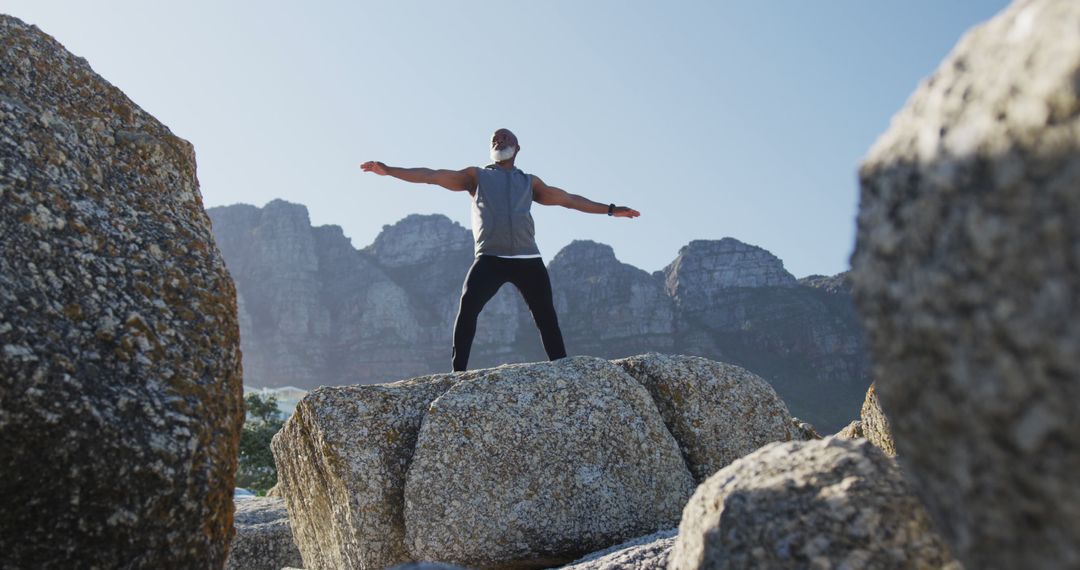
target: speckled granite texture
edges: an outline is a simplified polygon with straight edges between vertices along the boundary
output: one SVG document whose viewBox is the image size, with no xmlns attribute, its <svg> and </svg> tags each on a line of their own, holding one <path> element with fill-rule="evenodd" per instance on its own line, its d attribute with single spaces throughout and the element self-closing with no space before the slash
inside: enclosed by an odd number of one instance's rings
<svg viewBox="0 0 1080 570">
<path fill-rule="evenodd" d="M 214 241 L 199 194 L 194 150 L 47 34 L 12 17 L 0 15 L 0 474 L 0 545 L 5 565 L 18 568 L 222 567 L 233 526 L 233 486 L 240 428 L 243 420 L 241 374 L 235 290 Z"/>
<path fill-rule="evenodd" d="M 1080 567 L 1080 413 L 1080 167 L 1080 3 L 1066 0 L 1019 0 L 985 24 L 968 32 L 936 71 L 918 89 L 869 152 L 860 170 L 861 200 L 852 274 L 855 297 L 872 346 L 877 394 L 889 420 L 899 460 L 959 558 L 970 568 Z"/>
<path fill-rule="evenodd" d="M 924 508 L 911 492 L 894 462 L 866 440 L 828 438 L 817 441 L 774 443 L 732 463 L 699 486 L 683 512 L 678 538 L 669 558 L 669 570 L 765 568 L 832 568 L 861 569 L 940 568 L 952 562 L 944 542 L 935 534 Z"/>
</svg>

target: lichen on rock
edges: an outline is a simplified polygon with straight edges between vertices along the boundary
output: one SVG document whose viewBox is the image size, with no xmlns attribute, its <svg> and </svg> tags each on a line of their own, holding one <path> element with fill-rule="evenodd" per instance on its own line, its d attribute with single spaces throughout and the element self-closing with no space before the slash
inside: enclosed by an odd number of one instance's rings
<svg viewBox="0 0 1080 570">
<path fill-rule="evenodd" d="M 12 567 L 221 567 L 233 528 L 232 492 L 242 414 L 239 342 L 234 288 L 214 241 L 200 197 L 193 148 L 38 28 L 0 14 L 0 472 L 4 514 L 0 519 L 0 549 Z"/>
</svg>

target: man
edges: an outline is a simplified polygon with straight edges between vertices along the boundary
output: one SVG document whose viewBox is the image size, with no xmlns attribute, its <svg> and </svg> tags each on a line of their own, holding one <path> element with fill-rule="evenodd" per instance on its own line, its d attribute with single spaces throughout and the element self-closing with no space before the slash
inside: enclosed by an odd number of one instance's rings
<svg viewBox="0 0 1080 570">
<path fill-rule="evenodd" d="M 527 174 L 514 166 L 521 148 L 515 135 L 507 129 L 499 129 L 492 135 L 490 153 L 494 163 L 483 168 L 469 167 L 459 171 L 391 167 L 375 160 L 361 164 L 362 171 L 391 176 L 408 182 L 434 184 L 452 191 L 467 191 L 472 198 L 472 229 L 475 241 L 474 252 L 475 258 L 465 280 L 453 332 L 452 363 L 454 372 L 466 370 L 478 316 L 484 306 L 505 282 L 511 282 L 521 293 L 534 318 L 548 357 L 552 360 L 565 357 L 566 353 L 554 308 L 549 277 L 534 239 L 534 226 L 530 208 L 532 201 L 542 205 L 557 205 L 585 212 L 631 218 L 639 216 L 639 212 L 627 207 L 601 204 L 544 183 L 539 177 Z"/>
</svg>

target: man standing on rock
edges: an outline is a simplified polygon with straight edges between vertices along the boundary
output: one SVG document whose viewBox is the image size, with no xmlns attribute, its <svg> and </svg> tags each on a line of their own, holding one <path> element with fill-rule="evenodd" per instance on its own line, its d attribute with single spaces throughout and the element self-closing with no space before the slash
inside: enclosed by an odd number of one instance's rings
<svg viewBox="0 0 1080 570">
<path fill-rule="evenodd" d="M 507 129 L 499 129 L 492 135 L 490 153 L 494 163 L 483 168 L 469 167 L 458 171 L 391 167 L 375 160 L 361 164 L 363 171 L 392 176 L 408 182 L 434 184 L 452 191 L 467 191 L 472 198 L 472 229 L 475 241 L 475 258 L 464 282 L 453 334 L 452 363 L 454 372 L 466 370 L 478 316 L 485 305 L 505 282 L 510 282 L 518 288 L 530 310 L 538 327 L 547 356 L 552 360 L 565 357 L 566 353 L 553 302 L 549 277 L 534 239 L 534 225 L 530 210 L 533 201 L 543 205 L 558 205 L 584 212 L 631 218 L 639 216 L 639 212 L 628 207 L 601 204 L 546 184 L 537 176 L 526 174 L 514 165 L 520 146 L 516 136 Z"/>
</svg>

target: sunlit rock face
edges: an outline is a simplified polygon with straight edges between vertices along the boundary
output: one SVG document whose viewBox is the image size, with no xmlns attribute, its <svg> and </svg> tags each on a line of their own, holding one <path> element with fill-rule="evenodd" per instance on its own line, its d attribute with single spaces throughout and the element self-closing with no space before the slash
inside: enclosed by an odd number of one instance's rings
<svg viewBox="0 0 1080 570">
<path fill-rule="evenodd" d="M 21 568 L 206 568 L 223 566 L 233 526 L 233 483 L 243 414 L 236 295 L 201 205 L 193 146 L 174 135 L 47 34 L 12 17 L 0 16 L 0 473 L 0 545 L 5 565 Z"/>
<path fill-rule="evenodd" d="M 802 439 L 803 435 L 796 429 L 786 405 L 763 379 L 737 366 L 698 357 L 650 353 L 613 361 L 649 390 L 668 428 L 675 436 L 696 483 L 700 483 L 720 469 L 769 442 Z"/>
<path fill-rule="evenodd" d="M 428 405 L 460 379 L 468 379 L 479 372 L 424 376 L 388 384 L 322 387 L 312 392 L 298 404 L 295 412 L 273 438 L 272 445 L 278 476 L 278 490 L 288 506 L 291 527 L 306 566 L 312 569 L 383 568 L 412 560 L 405 545 L 403 490 L 418 431 Z"/>
<path fill-rule="evenodd" d="M 668 430 L 645 386 L 608 361 L 589 357 L 574 357 L 554 362 L 492 369 L 487 375 L 458 382 L 427 407 L 404 486 L 406 545 L 414 558 L 448 561 L 472 567 L 546 567 L 635 537 L 673 526 L 695 485 L 675 438 Z"/>
<path fill-rule="evenodd" d="M 867 393 L 861 412 L 859 423 L 859 429 L 861 436 L 867 439 L 889 456 L 896 456 L 895 446 L 887 418 L 882 410 L 875 386 L 871 385 Z"/>
<path fill-rule="evenodd" d="M 690 296 L 685 302 L 692 303 L 697 295 L 707 298 L 717 290 L 735 287 L 750 287 L 797 286 L 797 280 L 784 269 L 782 261 L 764 249 L 743 243 L 733 238 L 725 238 L 721 240 L 695 240 L 681 249 L 677 258 L 664 269 L 667 290 L 672 297 Z"/>
<path fill-rule="evenodd" d="M 933 75 L 921 85 L 869 153 L 860 171 L 861 199 L 853 273 L 855 297 L 872 344 L 879 401 L 889 421 L 899 459 L 959 558 L 970 568 L 1077 567 L 1080 563 L 1080 514 L 1080 417 L 1075 408 L 1080 399 L 1080 222 L 1080 6 L 1077 2 L 1029 0 L 1016 2 L 992 20 L 968 33 Z"/>
<path fill-rule="evenodd" d="M 553 296 L 562 331 L 576 354 L 613 355 L 627 355 L 653 351 L 670 353 L 675 345 L 675 324 L 674 305 L 649 273 L 618 261 L 611 246 L 585 240 L 577 240 L 562 249 L 551 261 L 549 269 L 554 291 Z"/>
</svg>

